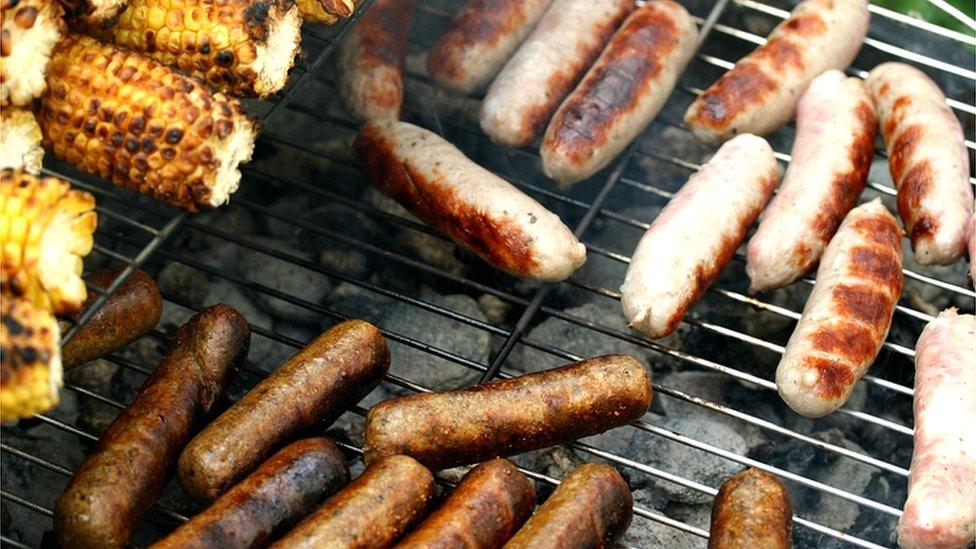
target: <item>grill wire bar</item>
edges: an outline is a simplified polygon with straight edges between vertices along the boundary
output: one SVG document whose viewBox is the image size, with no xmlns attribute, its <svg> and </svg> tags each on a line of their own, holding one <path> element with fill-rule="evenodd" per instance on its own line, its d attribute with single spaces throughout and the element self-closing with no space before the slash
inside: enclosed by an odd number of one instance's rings
<svg viewBox="0 0 976 549">
<path fill-rule="evenodd" d="M 98 232 L 99 240 L 112 239 L 138 251 L 126 255 L 98 243 L 94 252 L 126 266 L 121 275 L 107 288 L 92 288 L 104 294 L 118 288 L 131 273 L 151 259 L 172 261 L 337 321 L 346 317 L 342 313 L 202 262 L 165 244 L 177 233 L 195 232 L 307 268 L 332 278 L 481 330 L 504 341 L 487 365 L 395 332 L 383 331 L 388 339 L 478 372 L 481 381 L 512 376 L 502 368 L 518 344 L 570 362 L 581 356 L 527 336 L 527 329 L 538 315 L 557 319 L 760 387 L 775 390 L 770 381 L 706 358 L 575 316 L 544 304 L 556 285 L 541 286 L 528 298 L 510 293 L 346 234 L 295 219 L 248 198 L 235 197 L 231 204 L 261 217 L 273 219 L 432 276 L 494 297 L 523 310 L 511 331 L 422 299 L 320 265 L 304 258 L 198 222 L 184 212 L 151 203 L 55 162 L 44 172 L 64 178 L 99 197 L 98 214 L 131 228 L 132 234 Z M 618 183 L 666 199 L 671 192 L 623 175 L 631 160 L 642 155 L 690 170 L 698 169 L 695 161 L 645 150 L 639 138 L 616 163 L 596 198 L 586 203 L 505 173 L 500 174 L 527 192 L 585 211 L 574 232 L 582 239 L 595 219 L 602 218 L 643 230 L 648 223 L 605 208 L 604 201 Z M 327 31 L 304 29 L 303 37 L 323 45 L 317 54 L 301 63 L 285 90 L 270 101 L 260 120 L 265 126 L 284 111 L 355 131 L 358 125 L 297 102 L 298 93 L 310 82 L 331 83 L 320 71 L 354 19 Z M 903 467 L 857 450 L 820 440 L 752 414 L 655 382 L 655 392 L 732 418 L 874 468 L 904 480 L 909 472 Z M 632 428 L 739 463 L 762 468 L 795 483 L 897 518 L 900 510 L 879 501 L 834 487 L 640 420 Z M 248 165 L 243 185 L 277 181 L 330 199 L 388 225 L 445 239 L 425 226 L 316 185 L 279 176 Z M 589 443 L 577 442 L 568 446 L 621 467 L 714 496 L 715 488 L 603 450 Z M 865 44 L 896 58 L 967 79 L 975 77 L 972 71 L 871 38 Z M 782 353 L 782 346 L 696 317 L 693 310 L 684 323 L 774 353 Z M 972 37 L 872 5 L 872 14 L 968 45 L 976 43 Z M 355 162 L 266 130 L 258 140 L 359 170 Z M 799 319 L 798 311 L 717 286 L 708 293 L 792 320 Z M 847 408 L 837 412 L 886 430 L 902 444 L 911 444 L 912 428 L 882 417 Z M 2 441 L 0 448 L 5 459 L 14 458 L 68 478 L 70 468 Z M 722 0 L 703 21 L 713 24 L 705 28 L 755 45 L 764 42 L 764 37 L 716 23 L 725 13 L 728 0 Z M 795 515 L 795 525 L 862 548 L 883 546 Z M 707 538 L 707 530 L 637 505 L 635 515 L 701 538 Z M 97 434 L 48 413 L 29 423 L 46 425 L 90 443 L 97 440 Z M 4 489 L 0 498 L 37 513 L 43 530 L 50 528 L 51 508 Z M 969 288 L 906 269 L 905 277 L 966 297 L 976 296 Z M 76 395 L 121 410 L 127 404 L 69 382 L 64 388 Z M 254 334 L 297 349 L 303 343 L 266 326 L 251 325 Z M 900 398 L 911 398 L 913 389 L 872 375 L 865 381 Z M 789 13 L 753 0 L 731 0 L 734 7 L 781 18 Z M 617 291 L 573 278 L 566 282 L 567 286 L 612 299 L 620 299 Z M 141 364 L 115 353 L 106 360 L 132 372 L 147 376 L 155 365 Z M 183 521 L 187 516 L 157 504 L 147 520 Z M 626 265 L 630 258 L 586 241 L 588 252 Z M 920 325 L 932 317 L 926 312 L 900 304 L 897 313 Z M 391 374 L 385 381 L 410 392 L 430 391 L 427 387 Z M 164 292 L 165 304 L 197 311 L 203 306 Z M 434 109 L 435 127 L 441 134 L 445 125 L 476 133 L 481 130 L 450 120 L 442 120 Z M 417 9 L 429 16 L 448 18 L 454 14 L 423 1 Z M 914 357 L 913 349 L 888 340 L 885 353 Z M 66 342 L 104 301 L 101 297 L 64 336 Z M 698 52 L 698 59 L 723 70 L 733 62 Z M 683 125 L 660 116 L 652 126 L 688 131 Z M 537 471 L 524 470 L 531 478 L 552 486 L 559 482 Z M 974 106 L 950 99 L 950 106 L 961 113 L 976 114 Z M 260 378 L 267 373 L 250 363 L 241 374 Z M 159 227 L 133 218 L 135 211 L 158 219 Z M 693 95 L 702 91 L 681 82 L 676 91 Z M 891 195 L 894 189 L 871 181 L 872 190 Z M 0 541 L 15 548 L 27 546 L 5 534 Z M 165 344 L 170 337 L 157 329 L 148 336 Z M 349 441 L 339 441 L 345 449 L 357 455 L 362 449 Z M 535 150 L 521 149 L 511 154 L 535 158 Z M 409 78 L 430 84 L 424 75 L 411 72 Z M 407 104 L 404 109 L 413 117 L 425 115 Z M 348 413 L 361 416 L 366 412 L 359 406 Z M 790 162 L 787 153 L 776 153 L 781 162 Z M 428 42 L 413 44 L 428 48 L 433 37 L 424 37 Z M 864 77 L 865 71 L 851 68 L 850 73 Z M 369 5 L 368 0 L 354 16 L 358 18 Z"/>
</svg>

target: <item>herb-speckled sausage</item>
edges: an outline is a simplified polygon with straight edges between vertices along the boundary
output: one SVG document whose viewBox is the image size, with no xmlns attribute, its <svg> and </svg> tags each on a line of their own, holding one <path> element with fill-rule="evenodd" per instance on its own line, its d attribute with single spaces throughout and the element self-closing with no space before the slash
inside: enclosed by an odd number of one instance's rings
<svg viewBox="0 0 976 549">
<path fill-rule="evenodd" d="M 785 487 L 774 476 L 757 469 L 750 468 L 735 475 L 724 482 L 713 502 L 708 549 L 789 549 L 791 545 L 792 513 L 789 495 Z"/>
</svg>

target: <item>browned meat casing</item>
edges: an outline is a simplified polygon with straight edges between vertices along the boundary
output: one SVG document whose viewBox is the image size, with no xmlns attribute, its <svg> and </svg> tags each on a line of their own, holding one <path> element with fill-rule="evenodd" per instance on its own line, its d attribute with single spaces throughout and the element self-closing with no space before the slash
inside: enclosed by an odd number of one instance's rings
<svg viewBox="0 0 976 549">
<path fill-rule="evenodd" d="M 198 434 L 184 449 L 179 460 L 178 472 L 182 486 L 192 496 L 203 499 L 214 499 L 250 472 L 284 440 L 317 422 L 331 423 L 350 406 L 356 403 L 376 387 L 389 368 L 389 348 L 376 326 L 360 320 L 351 320 L 339 324 L 317 337 Z"/>
<path fill-rule="evenodd" d="M 97 444 L 76 472 L 55 505 L 54 519 L 57 538 L 63 547 L 123 547 L 143 515 L 163 487 L 167 470 L 188 438 L 195 423 L 208 414 L 227 386 L 232 370 L 244 360 L 248 350 L 250 333 L 247 321 L 235 310 L 225 305 L 215 305 L 195 315 L 177 331 L 170 347 L 156 371 L 147 381 L 135 399 L 101 436 Z"/>
<path fill-rule="evenodd" d="M 388 547 L 422 516 L 434 494 L 435 486 L 433 475 L 415 460 L 405 456 L 393 456 L 382 459 L 369 467 L 347 487 L 327 501 L 272 547 L 278 549 L 306 548 L 327 549 L 362 549 Z"/>
<path fill-rule="evenodd" d="M 713 501 L 710 536 L 708 545 L 709 549 L 787 549 L 791 547 L 792 512 L 789 494 L 780 481 L 773 476 L 760 470 L 751 468 L 737 474 L 724 482 Z"/>
<path fill-rule="evenodd" d="M 69 369 L 114 352 L 149 332 L 157 325 L 162 313 L 162 297 L 153 279 L 144 271 L 137 269 L 127 279 L 102 305 L 62 348 L 62 357 L 64 368 Z M 86 278 L 86 283 L 105 290 L 125 269 L 119 267 L 101 271 Z M 82 311 L 72 316 L 72 321 L 77 319 L 102 295 L 91 291 L 82 307 Z M 66 333 L 70 326 L 65 325 L 61 330 Z"/>
<path fill-rule="evenodd" d="M 439 508 L 435 511 L 405 539 L 396 546 L 401 549 L 449 548 L 460 547 L 472 549 L 500 547 L 512 537 L 533 512 L 535 505 L 535 491 L 531 483 L 512 462 L 505 459 L 496 459 L 479 465 L 466 474 L 461 482 Z"/>
<path fill-rule="evenodd" d="M 349 472 L 342 454 L 333 442 L 325 438 L 309 438 L 292 443 L 276 453 L 246 478 L 219 498 L 210 506 L 151 547 L 155 549 L 171 549 L 223 547 L 263 547 L 271 538 L 275 529 L 301 519 L 326 497 L 334 493 L 349 482 Z"/>
<path fill-rule="evenodd" d="M 616 470 L 604 464 L 588 463 L 577 468 L 569 474 L 516 535 L 505 545 L 505 549 L 580 548 L 612 548 L 615 542 L 626 530 L 632 518 L 632 496 L 628 485 Z"/>
<path fill-rule="evenodd" d="M 448 392 L 419 394 L 384 401 L 371 409 L 366 420 L 364 454 L 367 463 L 373 463 L 386 456 L 406 454 L 435 470 L 551 446 L 602 432 L 640 418 L 648 409 L 652 396 L 649 378 L 642 364 L 632 357 L 624 355 L 609 355 L 592 358 L 551 370 Z"/>
</svg>

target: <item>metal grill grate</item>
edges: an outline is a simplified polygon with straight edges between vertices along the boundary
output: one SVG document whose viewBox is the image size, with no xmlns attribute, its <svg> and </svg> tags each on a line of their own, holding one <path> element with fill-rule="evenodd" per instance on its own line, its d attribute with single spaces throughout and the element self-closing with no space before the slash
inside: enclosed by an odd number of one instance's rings
<svg viewBox="0 0 976 549">
<path fill-rule="evenodd" d="M 192 216 L 106 184 L 50 159 L 45 169 L 96 195 L 101 222 L 90 264 L 128 266 L 107 291 L 114 290 L 138 266 L 156 273 L 166 301 L 162 326 L 123 352 L 68 373 L 64 392 L 67 406 L 3 430 L 2 453 L 6 476 L 0 493 L 13 520 L 0 539 L 11 546 L 37 546 L 51 526 L 52 504 L 101 428 L 128 402 L 155 364 L 173 326 L 217 299 L 238 308 L 252 321 L 252 355 L 229 391 L 235 399 L 315 334 L 282 319 L 292 313 L 321 318 L 326 326 L 353 315 L 375 322 L 395 347 L 391 374 L 371 398 L 468 384 L 568 362 L 596 352 L 633 349 L 654 369 L 655 413 L 694 410 L 694 419 L 755 430 L 765 443 L 744 452 L 649 419 L 568 446 L 583 458 L 608 460 L 639 486 L 669 486 L 711 498 L 718 484 L 678 465 L 636 459 L 622 440 L 681 450 L 728 465 L 756 466 L 783 478 L 794 494 L 798 542 L 804 545 L 891 546 L 911 454 L 911 362 L 915 337 L 935 310 L 927 301 L 971 307 L 975 297 L 962 270 L 905 268 L 906 292 L 897 309 L 891 335 L 864 385 L 868 397 L 816 422 L 768 410 L 776 397 L 771 374 L 813 281 L 808 279 L 790 289 L 754 297 L 746 295 L 742 252 L 687 317 L 679 336 L 653 342 L 623 328 L 617 289 L 632 250 L 655 212 L 712 151 L 692 142 L 679 117 L 692 98 L 753 47 L 788 11 L 752 0 L 683 1 L 703 27 L 703 43 L 665 109 L 646 133 L 608 169 L 566 193 L 542 177 L 535 149 L 504 150 L 491 144 L 476 126 L 477 101 L 450 98 L 435 90 L 417 63 L 459 5 L 459 0 L 421 0 L 411 34 L 405 119 L 433 129 L 561 215 L 589 249 L 588 264 L 565 283 L 533 286 L 490 271 L 468 256 L 433 257 L 424 250 L 455 250 L 444 238 L 365 191 L 368 187 L 347 147 L 357 128 L 337 104 L 333 72 L 325 63 L 349 24 L 331 29 L 312 27 L 304 31 L 304 58 L 285 91 L 272 100 L 249 105 L 264 124 L 254 164 L 245 167 L 242 188 L 230 205 L 212 214 Z M 942 85 L 966 127 L 967 147 L 973 149 L 974 38 L 871 5 L 873 30 L 850 74 L 885 60 L 902 59 L 921 67 Z M 634 529 L 655 527 L 657 536 L 674 536 L 672 546 L 702 546 L 708 522 L 692 505 L 659 507 L 652 498 L 637 498 Z M 146 519 L 136 541 L 151 541 L 200 508 L 171 483 Z M 366 266 L 325 260 L 266 237 L 266 232 L 364 258 Z M 500 322 L 441 296 L 448 294 L 487 295 L 508 312 Z M 280 279 L 280 273 L 297 273 L 316 284 L 342 289 L 355 299 L 322 299 Z M 356 407 L 339 420 L 342 446 L 356 455 L 365 408 Z M 733 387 L 716 397 L 706 386 L 676 386 L 672 381 L 680 370 L 700 372 Z M 828 482 L 808 471 L 812 459 L 843 465 L 851 478 L 869 476 L 866 487 L 835 474 Z M 883 169 L 873 171 L 864 199 L 895 194 Z M 829 516 L 831 502 L 855 507 L 856 522 L 837 529 Z M 788 163 L 793 130 L 787 127 L 770 138 L 780 160 Z M 300 215 L 280 194 L 301 195 L 314 215 Z M 544 485 L 558 482 L 538 463 L 524 471 Z M 490 340 L 492 352 L 472 353 L 462 339 Z M 857 436 L 863 446 L 821 434 L 832 429 Z M 777 446 L 792 448 L 795 461 L 774 458 Z M 397 362 L 426 361 L 426 369 L 400 369 Z M 234 268 L 256 262 L 276 265 L 279 270 Z M 598 318 L 584 312 L 588 306 L 617 313 Z M 438 337 L 442 326 L 458 332 L 454 339 Z M 112 385 L 91 372 L 108 369 Z M 402 245 L 404 237 L 420 242 L 424 249 Z M 420 327 L 397 322 L 406 312 Z M 441 297 L 426 291 L 424 285 L 440 288 Z M 28 481 L 10 480 L 12 470 Z M 268 315 L 269 306 L 286 314 Z"/>
</svg>

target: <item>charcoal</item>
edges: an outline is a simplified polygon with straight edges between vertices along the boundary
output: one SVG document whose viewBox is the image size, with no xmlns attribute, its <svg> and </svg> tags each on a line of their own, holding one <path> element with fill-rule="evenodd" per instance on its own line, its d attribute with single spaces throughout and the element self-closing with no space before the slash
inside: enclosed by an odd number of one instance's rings
<svg viewBox="0 0 976 549">
<path fill-rule="evenodd" d="M 488 321 L 496 325 L 502 325 L 512 308 L 511 304 L 491 294 L 484 294 L 479 297 L 477 301 L 480 309 Z"/>
<path fill-rule="evenodd" d="M 667 416 L 693 418 L 703 422 L 711 422 L 723 424 L 739 433 L 747 443 L 749 449 L 764 443 L 766 439 L 759 428 L 745 421 L 678 398 L 658 393 L 655 397 Z M 727 401 L 725 395 L 730 386 L 734 384 L 728 376 L 711 372 L 679 371 L 669 373 L 659 381 L 662 386 L 678 390 L 684 393 L 716 403 L 721 404 Z M 750 409 L 736 408 L 750 414 Z"/>
<path fill-rule="evenodd" d="M 238 269 L 241 274 L 254 282 L 307 302 L 312 305 L 320 305 L 332 289 L 332 281 L 325 275 L 290 261 L 255 251 L 250 251 L 239 258 Z M 249 289 L 249 293 L 255 304 L 277 319 L 294 322 L 317 323 L 323 314 L 304 305 L 299 305 L 283 300 L 257 289 Z M 284 241 L 266 237 L 253 237 L 254 242 L 304 261 L 312 261 L 312 255 L 299 251 Z"/>
<path fill-rule="evenodd" d="M 651 519 L 635 516 L 629 528 L 622 538 L 621 543 L 629 547 L 652 548 L 658 547 L 672 549 L 704 549 L 707 545 L 707 541 L 692 534 L 688 534 Z"/>
</svg>

